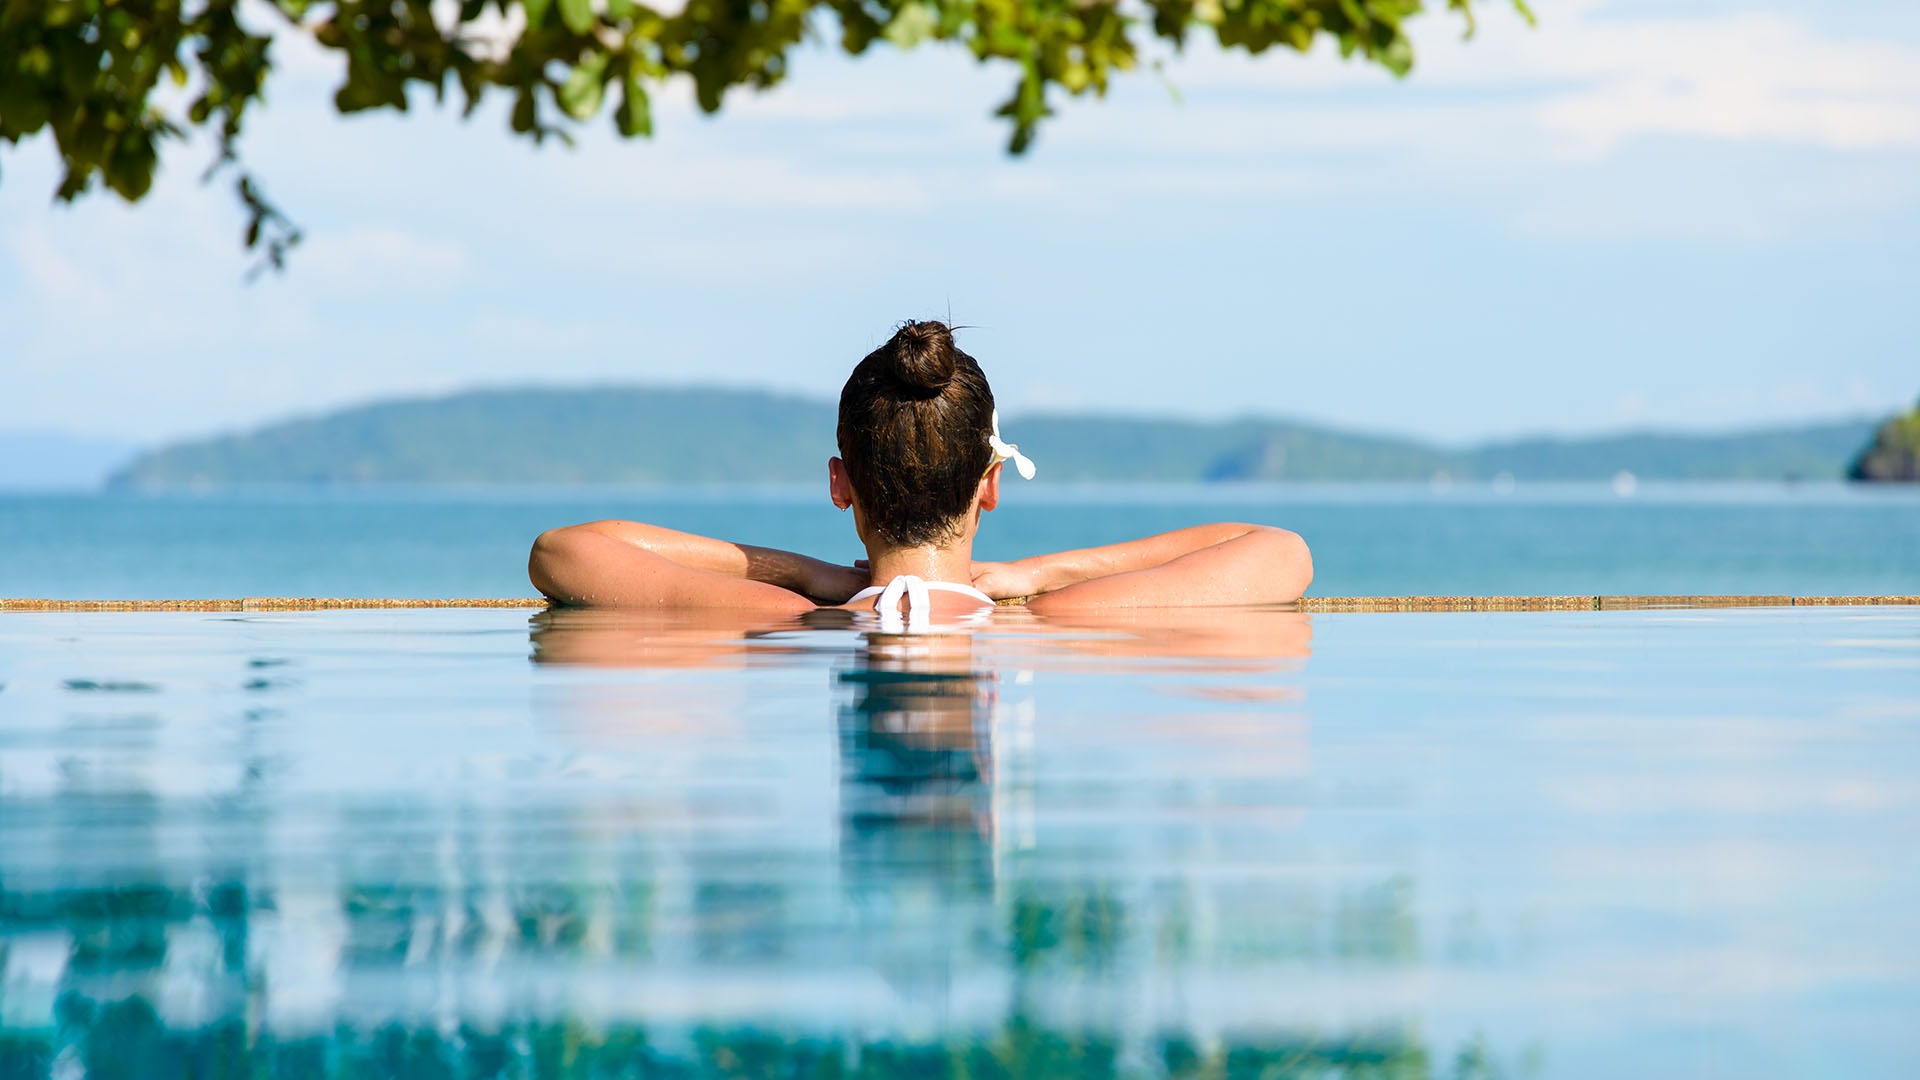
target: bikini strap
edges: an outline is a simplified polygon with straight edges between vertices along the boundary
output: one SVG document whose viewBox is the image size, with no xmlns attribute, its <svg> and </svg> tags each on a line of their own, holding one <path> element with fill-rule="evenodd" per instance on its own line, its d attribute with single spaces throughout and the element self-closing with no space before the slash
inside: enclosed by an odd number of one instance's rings
<svg viewBox="0 0 1920 1080">
<path fill-rule="evenodd" d="M 984 604 L 994 604 L 992 598 L 969 585 L 939 581 L 927 581 L 915 575 L 899 575 L 884 586 L 872 586 L 855 594 L 849 602 L 876 596 L 875 609 L 880 618 L 882 631 L 890 633 L 925 631 L 931 627 L 931 591 L 935 590 L 966 595 Z M 905 602 L 904 616 L 901 609 L 903 598 Z"/>
<path fill-rule="evenodd" d="M 931 623 L 931 602 L 927 581 L 915 575 L 900 575 L 886 585 L 876 603 L 883 632 L 912 632 L 927 629 Z M 904 594 L 905 614 L 903 621 L 899 605 Z"/>
</svg>

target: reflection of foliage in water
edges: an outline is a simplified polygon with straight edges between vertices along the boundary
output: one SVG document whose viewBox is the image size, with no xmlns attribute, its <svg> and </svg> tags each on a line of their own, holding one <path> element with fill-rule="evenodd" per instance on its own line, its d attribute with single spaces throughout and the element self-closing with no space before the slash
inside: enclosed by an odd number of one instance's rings
<svg viewBox="0 0 1920 1080">
<path fill-rule="evenodd" d="M 0 889 L 0 932 L 10 927 L 57 926 L 65 931 L 71 944 L 67 962 L 70 971 L 108 973 L 159 967 L 167 957 L 169 927 L 197 918 L 204 919 L 219 937 L 223 963 L 232 971 L 245 967 L 247 920 L 252 901 L 244 886 L 228 882 L 210 885 L 197 893 L 151 884 L 88 889 L 64 889 L 35 892 Z M 6 956 L 5 939 L 0 936 L 0 960 Z"/>
<path fill-rule="evenodd" d="M 1426 1048 L 1403 1029 L 1340 1035 L 1306 1031 L 1205 1041 L 1174 1030 L 1136 1031 L 1122 1019 L 1056 1019 L 1046 1006 L 1046 977 L 1098 980 L 1127 963 L 1132 936 L 1151 935 L 1157 950 L 1181 933 L 1182 905 L 1171 905 L 1157 920 L 1134 916 L 1119 888 L 1062 882 L 1020 882 L 1003 903 L 1004 937 L 989 945 L 1021 986 L 1002 1021 L 922 1041 L 825 1037 L 818 1032 L 724 1021 L 674 1030 L 620 1020 L 602 1025 L 568 1017 L 448 1026 L 412 1021 L 369 1025 L 342 1018 L 318 1036 L 290 1038 L 263 1020 L 265 978 L 248 960 L 248 916 L 275 910 L 275 897 L 229 882 L 190 890 L 162 886 L 0 893 L 0 940 L 23 930 L 61 928 L 72 945 L 51 1031 L 0 1033 L 0 1077 L 76 1074 L 98 1078 L 391 1076 L 395 1078 L 598 1078 L 602 1076 L 683 1076 L 687 1078 L 950 1078 L 958 1080 L 1164 1076 L 1170 1080 L 1286 1080 L 1290 1078 L 1425 1078 L 1436 1075 Z M 349 925 L 341 961 L 350 970 L 401 970 L 410 951 L 406 928 L 420 914 L 473 900 L 455 891 L 348 885 L 337 898 Z M 190 921 L 214 928 L 220 945 L 209 958 L 223 979 L 225 1009 L 199 1028 L 170 1028 L 139 974 L 167 969 L 170 934 Z M 605 909 L 605 890 L 549 884 L 515 891 L 506 924 L 515 947 L 552 959 L 582 955 L 591 909 Z M 1317 909 L 1330 952 L 1374 958 L 1412 946 L 1403 921 L 1408 882 L 1392 880 Z M 702 882 L 694 896 L 733 923 L 781 905 L 777 890 Z M 1489 1076 L 1497 1071 L 1482 1044 L 1452 1054 L 1451 1076 Z M 636 962 L 648 937 L 638 928 L 615 929 L 614 952 Z M 772 947 L 778 958 L 779 936 L 748 932 L 740 939 Z M 625 915 L 648 911 L 644 900 Z"/>
<path fill-rule="evenodd" d="M 1124 909 L 1112 894 L 1096 890 L 1051 903 L 1030 891 L 1016 898 L 1011 916 L 1011 952 L 1014 965 L 1022 970 L 1034 967 L 1050 956 L 1063 954 L 1066 961 L 1080 967 L 1099 967 L 1112 959 L 1124 930 Z"/>
<path fill-rule="evenodd" d="M 664 1046 L 638 1024 L 598 1028 L 574 1019 L 506 1023 L 493 1030 L 388 1024 L 367 1029 L 343 1023 L 321 1037 L 281 1038 L 232 1018 L 198 1030 L 171 1031 L 143 997 L 101 1004 L 70 994 L 61 1000 L 59 1033 L 40 1037 L 0 1034 L 0 1076 L 43 1076 L 82 1069 L 93 1080 L 212 1080 L 375 1077 L 409 1080 L 561 1080 L 656 1076 L 701 1080 L 894 1080 L 1102 1080 L 1141 1076 L 1185 1080 L 1419 1080 L 1439 1076 L 1420 1042 L 1396 1033 L 1320 1037 L 1308 1032 L 1257 1039 L 1229 1039 L 1205 1048 L 1185 1037 L 1161 1038 L 1133 1048 L 1109 1032 L 1051 1029 L 1018 1017 L 977 1036 L 922 1042 L 821 1037 L 753 1027 L 702 1027 Z M 1491 1061 L 1477 1044 L 1458 1057 L 1456 1076 L 1491 1076 Z"/>
<path fill-rule="evenodd" d="M 1485 1047 L 1477 1043 L 1438 1058 L 1405 1029 L 1352 1032 L 1286 1031 L 1205 1039 L 1162 1025 L 1144 1028 L 1123 1017 L 1059 1016 L 1046 999 L 1060 979 L 1102 981 L 1123 971 L 1144 947 L 1166 962 L 1168 941 L 1184 934 L 1185 901 L 1178 896 L 1154 910 L 1133 911 L 1124 889 L 1087 883 L 1021 881 L 1001 900 L 999 940 L 977 943 L 984 960 L 995 954 L 1018 986 L 1002 1019 L 921 1041 L 837 1036 L 812 1029 L 729 1021 L 668 1027 L 623 1020 L 594 1023 L 567 1015 L 529 1020 L 523 1007 L 496 1023 L 363 1022 L 342 1014 L 316 1035 L 294 1037 L 266 1020 L 267 979 L 248 956 L 249 917 L 275 912 L 275 897 L 235 882 L 181 889 L 159 885 L 40 892 L 0 890 L 0 943 L 21 932 L 63 930 L 71 946 L 51 1030 L 0 1032 L 0 1078 L 83 1074 L 91 1078 L 359 1077 L 429 1078 L 668 1077 L 943 1078 L 978 1080 L 1153 1076 L 1177 1080 L 1484 1077 L 1500 1072 Z M 1411 884 L 1395 879 L 1294 909 L 1281 922 L 1316 924 L 1320 955 L 1378 961 L 1412 956 Z M 336 898 L 347 925 L 341 960 L 348 973 L 394 971 L 407 966 L 409 926 L 423 913 L 476 903 L 459 890 L 349 885 Z M 583 956 L 594 911 L 609 911 L 606 888 L 549 884 L 511 890 L 503 923 L 512 947 L 548 961 Z M 169 968 L 168 945 L 186 923 L 212 928 L 216 938 L 204 991 L 223 1004 L 203 1027 L 170 1028 L 153 978 Z M 773 950 L 705 957 L 722 964 L 781 956 L 779 889 L 706 881 L 694 885 L 698 905 L 734 925 L 724 937 Z M 647 901 L 613 906 L 616 924 L 605 938 L 627 966 L 645 961 Z"/>
</svg>

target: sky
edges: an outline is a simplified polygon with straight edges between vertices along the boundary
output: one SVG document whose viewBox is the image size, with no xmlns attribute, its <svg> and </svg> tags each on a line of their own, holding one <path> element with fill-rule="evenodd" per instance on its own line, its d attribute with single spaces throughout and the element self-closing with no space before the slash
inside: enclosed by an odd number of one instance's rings
<svg viewBox="0 0 1920 1080">
<path fill-rule="evenodd" d="M 1247 58 L 1200 47 L 1119 81 L 1105 100 L 1065 101 L 1026 157 L 1009 159 L 996 109 L 1015 76 L 936 46 L 849 60 L 824 45 L 803 50 L 782 87 L 730 96 L 719 116 L 702 116 L 682 86 L 656 97 L 656 138 L 623 142 L 603 114 L 571 150 L 510 137 L 502 108 L 339 118 L 329 102 L 339 74 L 328 57 L 283 38 L 267 110 L 252 117 L 242 148 L 250 167 L 308 235 L 285 273 L 251 281 L 229 184 L 201 185 L 207 144 L 175 145 L 151 197 L 133 208 L 108 195 L 56 206 L 57 161 L 45 136 L 0 153 L 0 433 L 29 431 L 145 443 L 238 430 L 369 400 L 498 385 L 640 383 L 753 386 L 831 398 L 853 363 L 907 317 L 952 318 L 1009 415 L 1043 409 L 1210 418 L 1261 414 L 1458 443 L 1498 437 L 1657 428 L 1703 431 L 1895 412 L 1920 397 L 1920 354 L 1911 331 L 1920 283 L 1920 7 L 1909 0 L 1535 0 L 1538 28 L 1490 2 L 1469 42 L 1458 19 L 1435 12 L 1417 22 L 1417 69 L 1404 81 L 1322 50 Z"/>
</svg>

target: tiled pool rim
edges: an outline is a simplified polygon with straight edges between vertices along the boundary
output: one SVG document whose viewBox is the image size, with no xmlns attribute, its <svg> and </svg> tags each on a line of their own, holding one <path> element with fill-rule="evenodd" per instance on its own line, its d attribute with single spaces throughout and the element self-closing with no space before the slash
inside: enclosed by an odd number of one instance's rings
<svg viewBox="0 0 1920 1080">
<path fill-rule="evenodd" d="M 1920 606 L 1920 595 L 1846 596 L 1760 595 L 1587 595 L 1565 596 L 1403 596 L 1307 597 L 1298 602 L 1298 608 L 1307 613 L 1340 612 L 1591 611 L 1706 608 Z M 248 597 L 232 599 L 120 600 L 71 600 L 0 597 L 0 611 L 91 612 L 197 611 L 224 612 L 338 610 L 362 609 L 545 608 L 549 602 L 540 598 L 387 598 Z"/>
</svg>

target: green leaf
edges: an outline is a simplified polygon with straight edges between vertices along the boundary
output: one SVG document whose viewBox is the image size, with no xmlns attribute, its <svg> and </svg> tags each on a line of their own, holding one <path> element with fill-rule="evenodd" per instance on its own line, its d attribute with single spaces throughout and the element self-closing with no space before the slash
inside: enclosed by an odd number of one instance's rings
<svg viewBox="0 0 1920 1080">
<path fill-rule="evenodd" d="M 1002 106 L 997 114 L 1014 121 L 1014 131 L 1009 142 L 1009 152 L 1017 156 L 1026 152 L 1036 135 L 1039 121 L 1052 113 L 1045 102 L 1045 80 L 1034 61 L 1030 60 L 1023 65 L 1024 71 L 1013 98 Z"/>
<path fill-rule="evenodd" d="M 523 8 L 529 29 L 536 28 L 541 25 L 552 6 L 553 0 L 523 0 Z"/>
<path fill-rule="evenodd" d="M 909 2 L 901 6 L 892 20 L 888 22 L 882 32 L 884 38 L 901 49 L 910 49 L 933 36 L 938 26 L 937 16 L 928 4 L 917 2 Z"/>
<path fill-rule="evenodd" d="M 577 120 L 584 120 L 592 117 L 600 108 L 604 93 L 605 75 L 608 59 L 605 53 L 593 53 L 574 67 L 556 94 L 558 103 L 567 114 Z"/>
<path fill-rule="evenodd" d="M 537 106 L 531 89 L 523 87 L 518 94 L 511 115 L 511 127 L 514 132 L 522 134 L 529 134 L 537 131 Z"/>
<path fill-rule="evenodd" d="M 1379 56 L 1379 62 L 1396 76 L 1404 77 L 1411 71 L 1414 61 L 1414 54 L 1410 40 L 1403 34 L 1396 34 Z"/>
<path fill-rule="evenodd" d="M 51 118 L 53 103 L 28 87 L 7 88 L 6 96 L 0 99 L 0 133 L 9 140 L 39 131 Z"/>
<path fill-rule="evenodd" d="M 591 0 L 557 0 L 562 22 L 571 31 L 576 34 L 586 34 L 594 27 L 596 18 L 591 6 Z"/>
<path fill-rule="evenodd" d="M 618 129 L 623 136 L 630 137 L 652 135 L 652 124 L 649 95 L 638 77 L 630 72 L 622 81 L 622 102 L 616 109 L 614 117 Z"/>
</svg>

